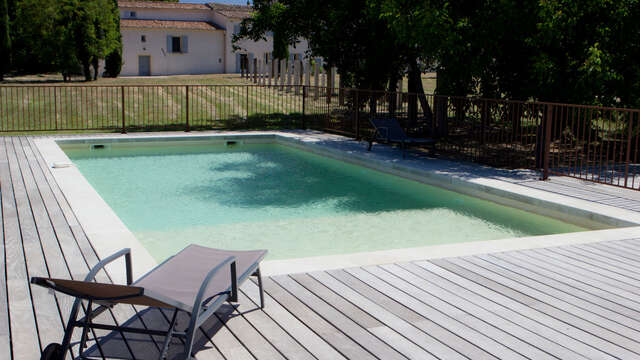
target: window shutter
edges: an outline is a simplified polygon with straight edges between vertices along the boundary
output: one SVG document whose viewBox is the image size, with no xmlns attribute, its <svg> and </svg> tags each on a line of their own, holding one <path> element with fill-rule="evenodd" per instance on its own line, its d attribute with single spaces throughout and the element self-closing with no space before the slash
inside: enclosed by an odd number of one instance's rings
<svg viewBox="0 0 640 360">
<path fill-rule="evenodd" d="M 188 36 L 182 36 L 181 41 L 181 47 L 182 53 L 188 53 Z"/>
<path fill-rule="evenodd" d="M 167 49 L 166 47 L 167 53 L 171 53 L 173 52 L 172 47 L 172 38 L 169 34 L 167 37 Z"/>
</svg>

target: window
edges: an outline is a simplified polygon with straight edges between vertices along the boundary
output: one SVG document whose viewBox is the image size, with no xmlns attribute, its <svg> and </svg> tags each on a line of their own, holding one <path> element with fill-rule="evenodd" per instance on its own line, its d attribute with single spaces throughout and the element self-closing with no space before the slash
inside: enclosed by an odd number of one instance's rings
<svg viewBox="0 0 640 360">
<path fill-rule="evenodd" d="M 233 33 L 236 34 L 238 34 L 240 31 L 240 24 L 234 24 L 234 29 Z"/>
<path fill-rule="evenodd" d="M 135 11 L 131 11 L 129 14 L 131 18 L 135 18 L 137 17 L 137 13 Z"/>
<path fill-rule="evenodd" d="M 141 42 L 145 43 L 146 41 L 146 35 L 141 35 Z"/>
<path fill-rule="evenodd" d="M 188 36 L 177 36 L 167 35 L 167 41 L 166 48 L 168 53 L 174 53 L 172 54 L 181 53 L 185 54 L 188 53 Z"/>
<path fill-rule="evenodd" d="M 172 37 L 171 40 L 172 47 L 172 51 L 170 52 L 177 53 L 181 53 L 182 51 L 182 46 L 181 38 L 179 37 Z"/>
</svg>

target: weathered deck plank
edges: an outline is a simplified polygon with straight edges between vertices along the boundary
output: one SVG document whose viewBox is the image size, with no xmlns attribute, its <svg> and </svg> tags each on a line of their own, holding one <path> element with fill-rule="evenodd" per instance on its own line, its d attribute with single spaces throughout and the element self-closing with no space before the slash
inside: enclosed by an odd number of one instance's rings
<svg viewBox="0 0 640 360">
<path fill-rule="evenodd" d="M 397 274 L 411 279 L 420 278 L 417 282 L 435 284 L 430 288 L 441 287 L 442 291 L 438 291 L 446 301 L 464 307 L 477 314 L 483 314 L 484 319 L 489 320 L 493 317 L 499 317 L 511 323 L 503 328 L 511 332 L 510 333 L 537 348 L 559 358 L 584 358 L 584 355 L 580 355 L 566 346 L 566 336 L 559 332 L 555 332 L 556 337 L 546 337 L 539 334 L 542 327 L 537 323 L 522 315 L 505 307 L 498 301 L 485 297 L 455 283 L 446 278 L 441 277 L 415 264 L 403 264 L 399 266 L 407 272 L 401 272 L 391 266 L 387 267 Z"/>
<path fill-rule="evenodd" d="M 4 226 L 2 221 L 3 217 L 2 202 L 2 182 L 0 177 L 0 357 L 10 359 L 12 355 L 11 354 L 10 323 L 9 318 L 8 301 L 7 297 L 8 291 L 7 284 L 6 251 L 4 232 Z M 4 171 L 4 167 L 2 161 L 2 156 L 0 156 L 0 172 Z M 0 152 L 3 152 L 3 145 L 0 144 Z"/>
<path fill-rule="evenodd" d="M 22 238 L 13 190 L 13 182 L 11 176 L 11 169 L 8 158 L 7 138 L 2 138 L 0 142 L 0 182 L 2 186 L 2 199 L 5 249 L 6 254 L 8 306 L 11 330 L 12 352 L 14 359 L 29 359 L 38 358 L 41 351 L 34 308 L 33 308 L 31 291 L 29 285 L 26 261 L 22 244 Z M 46 306 L 43 311 L 47 310 Z M 52 315 L 56 315 L 55 311 Z"/>
<path fill-rule="evenodd" d="M 273 279 L 293 295 L 326 319 L 352 339 L 368 350 L 375 356 L 379 358 L 398 359 L 406 359 L 416 349 L 407 349 L 406 339 L 402 338 L 402 342 L 391 332 L 377 332 L 376 328 L 384 329 L 382 323 L 356 308 L 322 285 L 309 281 L 303 276 L 298 276 L 296 280 L 289 276 L 278 276 Z M 425 359 L 433 358 L 427 352 Z"/>
<path fill-rule="evenodd" d="M 439 358 L 456 359 L 462 359 L 465 357 L 449 347 L 438 341 L 410 323 L 403 320 L 355 291 L 324 272 L 308 274 L 324 286 L 329 288 L 344 298 L 369 316 L 377 319 L 382 326 L 388 327 L 407 339 L 413 345 L 405 344 L 410 357 L 417 356 L 420 358 L 430 358 L 436 356 Z M 293 278 L 297 280 L 304 276 L 301 275 Z M 401 348 L 394 344 L 397 349 Z"/>
<path fill-rule="evenodd" d="M 464 338 L 468 341 L 499 358 L 510 359 L 524 359 L 525 357 L 486 335 L 487 324 L 481 322 L 469 314 L 463 312 L 438 299 L 434 298 L 409 284 L 391 279 L 383 273 L 377 272 L 383 277 L 378 277 L 371 272 L 372 268 L 367 271 L 357 268 L 345 270 L 351 274 L 380 291 L 405 304 L 415 311 Z M 385 277 L 392 282 L 385 281 Z"/>
<path fill-rule="evenodd" d="M 478 274 L 448 260 L 436 260 L 432 263 L 421 263 L 421 266 L 428 266 L 430 270 L 438 271 L 446 270 L 448 277 L 452 273 L 468 281 L 467 287 L 483 286 L 505 297 L 503 303 L 508 303 L 511 308 L 518 309 L 522 313 L 551 328 L 564 328 L 563 332 L 572 338 L 594 347 L 593 353 L 600 351 L 612 356 L 620 358 L 632 358 L 637 355 L 616 343 L 605 340 L 601 337 L 600 329 L 595 327 L 579 318 L 570 315 L 545 304 L 535 298 L 521 293 L 504 284 L 503 279 L 489 279 Z"/>
<path fill-rule="evenodd" d="M 374 303 L 375 307 L 371 308 L 367 307 L 373 311 L 379 306 L 405 321 L 411 324 L 425 333 L 464 356 L 471 359 L 496 359 L 496 357 L 476 346 L 461 336 L 449 330 L 428 318 L 417 313 L 404 305 L 410 305 L 389 296 L 385 293 L 374 288 L 344 270 L 329 271 L 328 274 L 349 287 L 367 300 Z M 428 349 L 436 354 L 439 347 L 436 343 Z M 432 344 L 431 341 L 426 341 L 422 344 Z"/>
</svg>

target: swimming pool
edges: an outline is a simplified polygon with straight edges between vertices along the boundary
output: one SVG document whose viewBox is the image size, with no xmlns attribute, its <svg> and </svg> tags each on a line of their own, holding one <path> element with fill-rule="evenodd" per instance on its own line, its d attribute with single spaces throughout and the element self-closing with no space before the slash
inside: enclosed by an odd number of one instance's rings
<svg viewBox="0 0 640 360">
<path fill-rule="evenodd" d="M 87 144 L 61 144 L 62 148 L 88 181 L 156 259 L 161 260 L 181 249 L 187 243 L 230 249 L 267 248 L 270 252 L 269 259 L 284 259 L 382 250 L 583 231 L 587 229 L 550 218 L 317 155 L 279 144 L 254 144 L 238 142 L 233 147 L 222 143 L 170 141 L 166 142 L 113 142 L 98 150 Z"/>
</svg>

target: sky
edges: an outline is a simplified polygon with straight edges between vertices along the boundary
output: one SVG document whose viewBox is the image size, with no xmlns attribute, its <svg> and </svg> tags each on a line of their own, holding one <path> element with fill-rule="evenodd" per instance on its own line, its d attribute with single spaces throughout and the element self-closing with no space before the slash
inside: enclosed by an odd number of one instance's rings
<svg viewBox="0 0 640 360">
<path fill-rule="evenodd" d="M 245 5 L 247 4 L 247 0 L 180 0 L 180 2 L 187 3 L 207 3 L 212 2 L 230 4 Z"/>
</svg>

